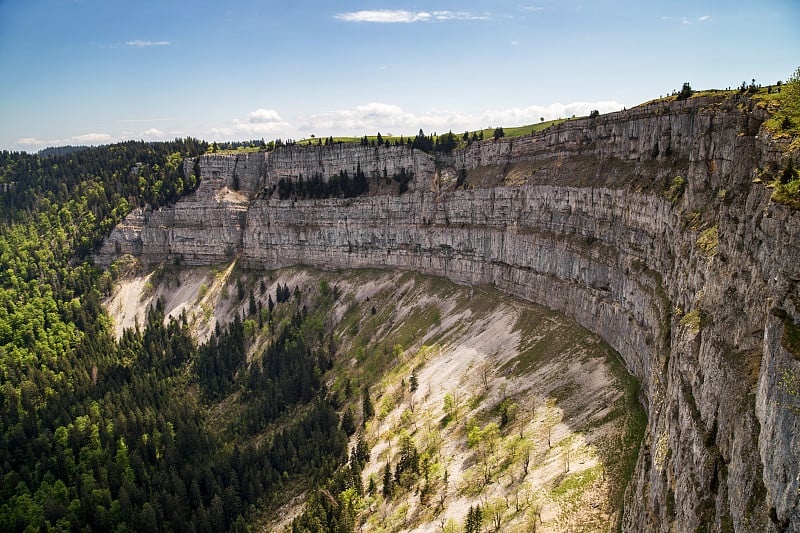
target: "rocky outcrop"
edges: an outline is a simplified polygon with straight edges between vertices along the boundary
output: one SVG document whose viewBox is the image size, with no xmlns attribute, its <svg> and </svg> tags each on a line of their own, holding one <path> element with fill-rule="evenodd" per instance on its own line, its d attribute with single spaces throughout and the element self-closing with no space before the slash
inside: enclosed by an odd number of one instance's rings
<svg viewBox="0 0 800 533">
<path fill-rule="evenodd" d="M 106 264 L 125 251 L 152 263 L 177 258 L 189 263 L 210 263 L 238 254 L 247 266 L 266 268 L 303 264 L 335 269 L 374 267 L 413 269 L 467 283 L 491 283 L 510 293 L 561 310 L 606 339 L 622 355 L 630 371 L 640 380 L 649 421 L 638 464 L 628 491 L 622 527 L 628 531 L 716 530 L 755 531 L 800 530 L 800 454 L 800 361 L 780 344 L 786 323 L 800 322 L 800 214 L 770 201 L 768 189 L 752 182 L 756 173 L 783 165 L 781 148 L 760 128 L 766 113 L 745 97 L 713 96 L 677 102 L 656 102 L 607 116 L 576 120 L 525 137 L 477 143 L 448 155 L 433 156 L 403 147 L 320 146 L 283 148 L 271 153 L 204 157 L 186 164 L 198 167 L 202 181 L 196 193 L 168 209 L 135 212 L 113 232 L 97 259 Z M 370 177 L 374 193 L 354 199 L 280 200 L 268 193 L 279 180 L 352 171 L 358 166 Z M 376 194 L 377 186 L 400 169 L 413 172 L 414 182 L 407 194 Z M 453 188 L 458 177 L 466 176 L 467 190 Z"/>
</svg>

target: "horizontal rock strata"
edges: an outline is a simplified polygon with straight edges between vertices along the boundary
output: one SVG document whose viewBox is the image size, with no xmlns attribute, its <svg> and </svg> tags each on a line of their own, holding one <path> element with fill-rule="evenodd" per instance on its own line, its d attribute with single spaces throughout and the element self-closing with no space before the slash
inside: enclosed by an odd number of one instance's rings
<svg viewBox="0 0 800 533">
<path fill-rule="evenodd" d="M 781 146 L 760 128 L 766 113 L 745 97 L 712 96 L 677 102 L 657 102 L 597 118 L 573 120 L 525 137 L 476 143 L 450 154 L 433 156 L 404 146 L 368 147 L 345 145 L 282 148 L 270 153 L 204 156 L 186 164 L 187 172 L 199 169 L 202 182 L 197 191 L 171 208 L 134 211 L 109 237 L 96 259 L 106 265 L 125 252 L 151 263 L 177 259 L 192 264 L 215 263 L 237 255 L 250 267 L 271 268 L 301 264 L 331 269 L 373 267 L 410 269 L 467 283 L 491 283 L 514 295 L 563 311 L 607 340 L 622 355 L 630 371 L 640 380 L 649 423 L 621 522 L 625 531 L 689 531 L 704 525 L 711 530 L 760 531 L 800 530 L 799 492 L 800 474 L 800 362 L 780 343 L 786 323 L 800 323 L 800 214 L 769 201 L 770 190 L 752 180 L 762 171 L 776 172 L 785 162 Z M 359 167 L 367 174 L 373 193 L 353 199 L 279 200 L 271 192 L 278 180 L 350 172 Z M 404 169 L 415 177 L 407 194 L 383 194 L 390 177 Z M 453 189 L 457 176 L 466 176 L 467 189 Z"/>
</svg>

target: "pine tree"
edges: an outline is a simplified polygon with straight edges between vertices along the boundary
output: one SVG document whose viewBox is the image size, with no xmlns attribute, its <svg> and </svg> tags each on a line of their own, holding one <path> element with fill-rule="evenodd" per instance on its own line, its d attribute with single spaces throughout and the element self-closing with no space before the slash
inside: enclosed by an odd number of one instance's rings
<svg viewBox="0 0 800 533">
<path fill-rule="evenodd" d="M 383 477 L 383 481 L 382 494 L 387 498 L 391 497 L 393 490 L 393 479 L 391 467 L 389 463 L 387 462 L 384 469 Z"/>
<path fill-rule="evenodd" d="M 362 464 L 366 464 L 370 459 L 370 451 L 368 446 L 362 434 L 358 436 L 356 445 L 355 450 L 356 459 Z"/>
<path fill-rule="evenodd" d="M 479 533 L 481 529 L 483 517 L 483 513 L 482 509 L 480 505 L 476 505 L 475 507 L 470 506 L 467 516 L 465 527 L 465 533 Z"/>
<path fill-rule="evenodd" d="M 249 297 L 249 301 L 248 308 L 249 316 L 252 316 L 256 314 L 258 310 L 256 302 L 254 296 L 255 295 L 251 292 Z"/>
<path fill-rule="evenodd" d="M 374 408 L 370 398 L 369 388 L 365 386 L 363 394 L 362 405 L 364 423 L 365 427 L 367 420 L 374 416 Z"/>
<path fill-rule="evenodd" d="M 678 95 L 676 99 L 681 100 L 687 99 L 692 96 L 693 92 L 693 91 L 689 83 L 690 82 L 685 82 L 683 85 L 682 89 Z"/>
<path fill-rule="evenodd" d="M 356 429 L 355 425 L 354 420 L 352 409 L 348 408 L 345 412 L 342 417 L 341 424 L 341 429 L 349 436 L 353 435 Z"/>
<path fill-rule="evenodd" d="M 796 173 L 794 166 L 794 160 L 790 157 L 785 168 L 782 172 L 780 178 L 781 184 L 785 185 L 789 183 L 794 180 Z"/>
</svg>

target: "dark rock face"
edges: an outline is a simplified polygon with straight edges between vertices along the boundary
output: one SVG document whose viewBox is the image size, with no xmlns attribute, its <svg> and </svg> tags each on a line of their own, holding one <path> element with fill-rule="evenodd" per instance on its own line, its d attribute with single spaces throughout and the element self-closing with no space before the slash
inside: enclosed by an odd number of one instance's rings
<svg viewBox="0 0 800 533">
<path fill-rule="evenodd" d="M 125 252 L 153 263 L 178 257 L 188 265 L 220 262 L 238 254 L 246 265 L 269 268 L 303 264 L 326 268 L 392 267 L 440 275 L 465 283 L 491 283 L 512 294 L 562 311 L 604 338 L 623 356 L 630 371 L 640 380 L 649 424 L 628 493 L 622 527 L 627 531 L 688 531 L 707 524 L 710 530 L 763 531 L 800 531 L 800 363 L 781 343 L 786 321 L 800 322 L 800 213 L 770 202 L 770 191 L 752 180 L 765 170 L 773 172 L 785 163 L 780 144 L 759 128 L 766 114 L 747 98 L 718 96 L 649 104 L 599 118 L 574 120 L 530 136 L 477 143 L 449 155 L 436 157 L 404 147 L 292 147 L 271 153 L 200 157 L 201 187 L 172 208 L 134 211 L 109 237 L 96 259 L 106 265 Z M 373 184 L 404 169 L 414 175 L 408 194 L 374 194 L 352 199 L 278 200 L 263 193 L 280 180 L 355 171 L 359 165 Z M 455 177 L 466 174 L 473 188 L 454 190 Z"/>
</svg>

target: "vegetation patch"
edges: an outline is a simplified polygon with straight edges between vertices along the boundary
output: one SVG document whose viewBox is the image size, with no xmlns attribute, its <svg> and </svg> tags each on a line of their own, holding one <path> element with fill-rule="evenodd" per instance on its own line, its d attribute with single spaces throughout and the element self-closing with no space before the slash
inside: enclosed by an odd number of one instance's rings
<svg viewBox="0 0 800 533">
<path fill-rule="evenodd" d="M 556 498 L 564 497 L 573 493 L 582 493 L 591 485 L 596 482 L 602 473 L 603 467 L 599 465 L 592 468 L 568 475 L 551 491 L 551 495 Z"/>
<path fill-rule="evenodd" d="M 448 146 L 453 143 L 449 150 L 469 145 L 474 142 L 495 138 L 512 138 L 527 135 L 544 130 L 552 126 L 560 124 L 576 117 L 571 117 L 546 121 L 542 119 L 537 123 L 514 127 L 491 127 L 480 130 L 466 131 L 461 134 L 450 132 L 446 134 L 428 136 L 433 146 Z M 376 135 L 367 135 L 360 137 L 336 137 L 320 138 L 314 137 L 297 141 L 296 144 L 308 145 L 358 144 L 375 147 L 382 146 L 402 146 L 413 144 L 415 136 L 382 135 L 379 131 Z M 271 149 L 269 144 L 261 149 Z M 418 135 L 426 136 L 421 130 Z"/>
<path fill-rule="evenodd" d="M 701 252 L 708 257 L 713 257 L 717 255 L 719 241 L 718 226 L 715 225 L 701 232 L 701 233 L 696 242 L 697 245 Z"/>
<path fill-rule="evenodd" d="M 784 406 L 791 410 L 796 414 L 800 415 L 800 375 L 795 369 L 783 369 L 780 376 L 779 385 L 786 396 L 788 401 Z"/>
<path fill-rule="evenodd" d="M 787 152 L 788 157 L 786 165 L 773 182 L 763 182 L 769 187 L 774 188 L 771 197 L 774 202 L 788 206 L 793 209 L 800 209 L 800 174 L 796 168 L 795 157 L 800 147 L 800 66 L 786 83 L 778 86 L 776 91 L 769 91 L 768 95 L 760 94 L 756 97 L 767 107 L 771 114 L 765 123 L 766 128 L 770 130 L 776 138 L 784 138 L 791 139 Z"/>
<path fill-rule="evenodd" d="M 680 320 L 680 323 L 686 327 L 691 334 L 696 334 L 700 332 L 702 328 L 708 324 L 709 317 L 706 313 L 698 309 L 695 309 L 685 314 Z"/>
<path fill-rule="evenodd" d="M 677 203 L 681 198 L 685 190 L 686 184 L 686 180 L 680 176 L 675 176 L 671 182 L 669 188 L 665 191 L 664 195 L 673 205 Z"/>
<path fill-rule="evenodd" d="M 515 327 L 524 333 L 520 343 L 520 353 L 500 367 L 499 372 L 504 373 L 510 372 L 516 375 L 523 375 L 532 371 L 540 364 L 547 360 L 553 354 L 571 350 L 583 342 L 587 334 L 586 330 L 575 324 L 567 325 L 558 321 L 553 321 L 548 318 L 548 313 L 536 313 L 528 312 L 521 314 Z"/>
<path fill-rule="evenodd" d="M 771 111 L 771 115 L 764 125 L 778 137 L 795 137 L 800 136 L 800 68 L 799 66 L 786 82 L 778 85 L 775 90 L 761 91 L 755 96 Z"/>
<path fill-rule="evenodd" d="M 773 187 L 772 200 L 778 203 L 786 205 L 794 209 L 800 209 L 800 172 L 795 166 L 793 158 L 789 157 L 786 166 L 775 181 L 772 183 Z"/>
<path fill-rule="evenodd" d="M 608 348 L 607 350 L 606 363 L 624 391 L 623 401 L 620 410 L 624 417 L 624 427 L 623 434 L 618 445 L 613 448 L 602 447 L 598 450 L 608 471 L 609 495 L 612 508 L 621 509 L 620 514 L 624 513 L 624 493 L 632 478 L 637 463 L 647 424 L 647 416 L 640 399 L 640 384 L 627 370 L 619 354 Z"/>
</svg>

